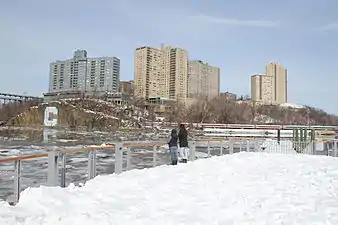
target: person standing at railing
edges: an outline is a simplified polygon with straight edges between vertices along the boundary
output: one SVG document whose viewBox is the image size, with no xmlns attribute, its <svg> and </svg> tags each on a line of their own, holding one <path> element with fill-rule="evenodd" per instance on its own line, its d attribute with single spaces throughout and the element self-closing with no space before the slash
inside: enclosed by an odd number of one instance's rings
<svg viewBox="0 0 338 225">
<path fill-rule="evenodd" d="M 180 147 L 179 151 L 182 158 L 183 163 L 187 163 L 189 153 L 188 140 L 188 133 L 186 129 L 184 124 L 180 124 L 180 128 L 178 136 L 179 138 L 179 147 Z"/>
<path fill-rule="evenodd" d="M 171 135 L 170 140 L 168 143 L 171 156 L 172 165 L 177 165 L 178 161 L 178 137 L 176 129 L 174 129 L 171 131 Z"/>
</svg>

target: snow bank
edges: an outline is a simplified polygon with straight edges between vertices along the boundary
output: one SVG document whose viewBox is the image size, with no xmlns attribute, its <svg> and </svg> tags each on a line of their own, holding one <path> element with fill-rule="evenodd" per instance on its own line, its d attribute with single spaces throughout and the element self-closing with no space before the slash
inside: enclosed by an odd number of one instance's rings
<svg viewBox="0 0 338 225">
<path fill-rule="evenodd" d="M 242 153 L 210 158 L 176 166 L 162 166 L 150 169 L 134 170 L 117 175 L 101 176 L 87 182 L 84 187 L 76 187 L 72 185 L 67 188 L 51 187 L 30 188 L 24 191 L 18 205 L 10 208 L 5 202 L 0 202 L 0 225 L 37 225 L 42 224 L 46 225 L 93 224 L 97 225 L 110 224 L 155 224 L 159 225 L 182 224 L 332 224 L 338 224 L 338 159 L 333 157 L 283 154 L 255 153 Z"/>
<path fill-rule="evenodd" d="M 301 109 L 305 107 L 304 106 L 292 103 L 284 103 L 279 106 L 293 108 L 297 109 Z"/>
</svg>

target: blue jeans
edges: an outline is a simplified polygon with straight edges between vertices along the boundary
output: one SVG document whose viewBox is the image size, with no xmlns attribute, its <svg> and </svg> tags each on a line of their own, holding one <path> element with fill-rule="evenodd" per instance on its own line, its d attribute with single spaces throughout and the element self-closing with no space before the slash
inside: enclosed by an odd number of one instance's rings
<svg viewBox="0 0 338 225">
<path fill-rule="evenodd" d="M 169 147 L 170 152 L 171 156 L 171 160 L 172 162 L 176 161 L 177 163 L 178 159 L 178 147 L 176 146 L 171 146 L 173 147 Z"/>
</svg>

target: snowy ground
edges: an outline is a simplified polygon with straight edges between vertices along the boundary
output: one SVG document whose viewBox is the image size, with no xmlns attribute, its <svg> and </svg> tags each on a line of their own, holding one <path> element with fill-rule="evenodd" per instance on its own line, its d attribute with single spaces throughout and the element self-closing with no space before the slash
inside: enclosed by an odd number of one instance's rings
<svg viewBox="0 0 338 225">
<path fill-rule="evenodd" d="M 25 190 L 17 206 L 11 207 L 4 202 L 0 202 L 0 225 L 29 225 L 94 224 L 98 225 L 109 224 L 166 224 L 274 224 L 338 224 L 338 159 L 332 157 L 266 153 L 251 153 L 243 152 L 236 154 L 210 158 L 176 166 L 161 166 L 156 168 L 130 171 L 117 175 L 100 176 L 90 181 L 83 187 L 76 187 L 72 185 L 67 188 L 51 187 L 30 188 Z"/>
</svg>

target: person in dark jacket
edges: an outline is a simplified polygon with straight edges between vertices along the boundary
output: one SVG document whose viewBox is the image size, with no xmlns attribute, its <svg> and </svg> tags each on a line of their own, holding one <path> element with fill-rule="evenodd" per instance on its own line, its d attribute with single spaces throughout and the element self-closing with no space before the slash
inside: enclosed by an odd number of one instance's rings
<svg viewBox="0 0 338 225">
<path fill-rule="evenodd" d="M 188 133 L 186 129 L 184 124 L 180 124 L 180 128 L 178 136 L 179 138 L 179 145 L 180 149 L 179 151 L 182 158 L 183 163 L 187 163 L 188 158 L 189 154 L 188 139 Z"/>
<path fill-rule="evenodd" d="M 174 128 L 171 132 L 171 137 L 169 142 L 168 143 L 171 156 L 172 165 L 177 165 L 178 159 L 178 137 L 177 132 Z"/>
</svg>

